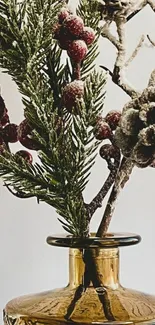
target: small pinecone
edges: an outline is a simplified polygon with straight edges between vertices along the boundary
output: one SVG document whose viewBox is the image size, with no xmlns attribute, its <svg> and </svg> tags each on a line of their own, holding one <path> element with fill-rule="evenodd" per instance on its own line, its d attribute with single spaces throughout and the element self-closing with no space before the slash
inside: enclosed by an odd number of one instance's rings
<svg viewBox="0 0 155 325">
<path fill-rule="evenodd" d="M 28 123 L 27 119 L 23 120 L 20 124 L 18 128 L 18 138 L 21 144 L 27 148 L 33 150 L 39 150 L 38 145 L 32 138 L 31 140 L 31 137 L 32 129 Z"/>
<path fill-rule="evenodd" d="M 62 24 L 65 19 L 69 16 L 71 15 L 70 9 L 69 11 L 68 9 L 64 7 L 65 8 L 62 8 L 58 16 L 59 23 Z"/>
<path fill-rule="evenodd" d="M 86 57 L 88 50 L 86 43 L 82 40 L 76 40 L 72 42 L 69 45 L 68 50 L 67 52 L 69 56 L 74 62 L 79 63 Z"/>
<path fill-rule="evenodd" d="M 76 37 L 79 37 L 81 33 L 82 33 L 84 28 L 84 24 L 83 20 L 79 17 L 75 15 L 70 15 L 63 21 L 63 25 L 66 30 L 72 35 Z"/>
<path fill-rule="evenodd" d="M 15 158 L 17 162 L 19 161 L 20 163 L 20 158 L 19 160 L 20 156 L 22 158 L 27 162 L 31 164 L 32 164 L 33 160 L 33 158 L 31 154 L 27 151 L 23 150 L 21 150 L 15 153 Z"/>
<path fill-rule="evenodd" d="M 11 123 L 7 125 L 6 125 L 4 129 L 3 130 L 3 137 L 5 142 L 7 142 L 14 143 L 18 141 L 18 126 L 15 124 Z"/>
<path fill-rule="evenodd" d="M 0 96 L 0 120 L 3 116 L 5 111 L 5 103 L 1 95 Z"/>
<path fill-rule="evenodd" d="M 121 116 L 121 112 L 119 111 L 114 111 L 116 110 L 112 111 L 111 111 L 106 115 L 105 120 L 109 125 L 112 130 L 115 130 L 117 127 L 119 123 Z"/>
<path fill-rule="evenodd" d="M 94 128 L 94 135 L 97 140 L 102 140 L 111 138 L 112 134 L 112 131 L 108 123 L 106 123 L 104 119 L 99 119 L 96 124 Z"/>
<path fill-rule="evenodd" d="M 68 84 L 64 87 L 63 92 L 62 100 L 63 104 L 69 112 L 73 113 L 78 114 L 78 102 L 82 100 L 84 93 L 84 85 L 82 81 L 80 80 L 74 80 L 74 81 Z"/>
<path fill-rule="evenodd" d="M 90 27 L 86 27 L 88 26 L 84 27 L 83 31 L 80 36 L 80 39 L 84 40 L 87 45 L 91 45 L 94 41 L 95 39 L 95 34 L 94 30 Z"/>
</svg>

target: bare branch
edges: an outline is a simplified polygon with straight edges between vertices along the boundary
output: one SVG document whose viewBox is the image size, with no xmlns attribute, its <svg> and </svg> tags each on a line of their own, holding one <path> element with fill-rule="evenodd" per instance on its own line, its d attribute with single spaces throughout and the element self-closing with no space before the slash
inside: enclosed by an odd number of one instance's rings
<svg viewBox="0 0 155 325">
<path fill-rule="evenodd" d="M 107 21 L 103 27 L 101 34 L 102 36 L 106 38 L 118 49 L 119 49 L 120 45 L 120 44 L 116 37 L 113 35 L 112 34 L 109 29 L 110 25 L 109 21 L 108 23 Z"/>
<path fill-rule="evenodd" d="M 128 67 L 131 62 L 132 62 L 137 55 L 143 44 L 145 39 L 145 37 L 143 34 L 138 44 L 132 54 L 126 62 L 125 65 L 125 67 Z"/>
<path fill-rule="evenodd" d="M 151 7 L 154 12 L 155 10 L 155 0 L 147 0 L 147 2 Z"/>
<path fill-rule="evenodd" d="M 119 86 L 121 88 L 132 98 L 134 98 L 140 95 L 140 93 L 131 86 L 125 79 L 124 73 L 125 67 L 126 54 L 125 39 L 125 28 L 126 18 L 121 16 L 118 16 L 115 20 L 116 25 L 117 27 L 118 39 L 113 35 L 112 34 L 110 30 L 110 22 L 106 22 L 103 28 L 101 35 L 109 40 L 116 48 L 118 52 L 114 67 L 113 73 L 111 74 L 113 82 Z"/>
<path fill-rule="evenodd" d="M 104 235 L 107 231 L 109 227 L 110 222 L 115 209 L 118 196 L 121 190 L 129 179 L 129 175 L 130 175 L 134 166 L 131 160 L 129 159 L 123 158 L 122 161 L 122 163 L 116 178 L 113 188 L 106 207 L 103 217 L 97 232 L 96 236 L 99 237 L 103 237 Z"/>
</svg>

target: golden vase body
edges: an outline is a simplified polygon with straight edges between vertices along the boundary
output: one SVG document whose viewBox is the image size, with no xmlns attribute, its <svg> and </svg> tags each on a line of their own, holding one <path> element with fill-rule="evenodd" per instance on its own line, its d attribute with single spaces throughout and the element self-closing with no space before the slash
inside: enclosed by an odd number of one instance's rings
<svg viewBox="0 0 155 325">
<path fill-rule="evenodd" d="M 31 325 L 48 324 L 55 325 L 78 324 L 84 325 L 87 324 L 101 325 L 112 324 L 124 325 L 129 324 L 155 324 L 155 297 L 122 287 L 119 280 L 119 239 L 113 238 L 113 240 L 109 237 L 106 243 L 99 244 L 95 245 L 91 243 L 89 246 L 84 244 L 85 249 L 79 248 L 69 248 L 69 283 L 67 287 L 37 294 L 14 299 L 8 303 L 4 311 L 4 321 L 5 325 Z"/>
</svg>

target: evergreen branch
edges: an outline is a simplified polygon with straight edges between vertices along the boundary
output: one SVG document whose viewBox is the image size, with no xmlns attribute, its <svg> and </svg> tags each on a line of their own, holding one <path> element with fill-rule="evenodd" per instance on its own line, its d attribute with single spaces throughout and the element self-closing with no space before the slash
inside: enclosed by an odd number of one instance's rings
<svg viewBox="0 0 155 325">
<path fill-rule="evenodd" d="M 62 218 L 61 222 L 65 230 L 76 236 L 87 236 L 89 232 L 88 226 L 89 222 L 87 209 L 83 199 L 82 193 L 86 186 L 94 163 L 99 142 L 94 140 L 93 127 L 97 116 L 102 112 L 104 99 L 105 75 L 93 71 L 94 62 L 98 54 L 97 40 L 100 35 L 96 35 L 96 40 L 89 50 L 88 54 L 81 67 L 81 75 L 85 85 L 83 102 L 79 107 L 79 116 L 72 115 L 62 108 L 62 90 L 66 83 L 71 82 L 73 77 L 70 62 L 67 61 L 65 65 L 61 63 L 61 51 L 52 36 L 52 26 L 56 21 L 59 10 L 62 5 L 62 1 L 50 0 L 26 0 L 21 3 L 9 0 L 2 0 L 0 4 L 0 39 L 1 43 L 0 66 L 12 76 L 23 96 L 24 114 L 32 130 L 29 136 L 37 145 L 40 162 L 33 165 L 26 163 L 22 158 L 20 165 L 12 154 L 7 153 L 0 157 L 0 174 L 3 178 L 9 191 L 14 195 L 21 198 L 37 197 L 38 202 L 43 201 L 54 207 Z M 89 13 L 86 18 L 91 21 L 91 27 L 96 28 L 99 20 L 99 15 L 90 17 L 90 8 L 86 0 Z M 82 10 L 84 15 L 84 7 Z"/>
<path fill-rule="evenodd" d="M 79 15 L 83 20 L 85 25 L 88 26 L 89 26 L 95 30 L 97 30 L 99 22 L 101 18 L 100 12 L 98 10 L 98 5 L 96 0 L 90 0 L 92 1 L 86 0 L 80 0 L 79 7 L 78 5 L 77 11 L 77 15 Z"/>
<path fill-rule="evenodd" d="M 5 4 L 4 10 L 2 4 L 0 10 L 0 41 L 1 45 L 0 60 L 0 64 L 3 69 L 11 75 L 19 87 L 22 91 L 22 83 L 25 79 L 25 76 L 31 67 L 31 66 L 36 67 L 40 66 L 42 60 L 44 63 L 45 53 L 49 51 L 52 43 L 51 32 L 51 21 L 56 21 L 57 14 L 61 6 L 60 1 L 53 1 L 45 0 L 42 9 L 37 1 L 32 2 L 28 0 L 25 0 L 22 5 L 19 3 L 14 3 L 9 0 L 1 2 Z"/>
</svg>

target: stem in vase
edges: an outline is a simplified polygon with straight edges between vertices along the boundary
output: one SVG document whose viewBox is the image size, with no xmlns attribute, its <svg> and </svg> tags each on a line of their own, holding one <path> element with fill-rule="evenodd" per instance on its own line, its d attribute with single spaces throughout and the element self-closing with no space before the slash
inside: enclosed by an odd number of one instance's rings
<svg viewBox="0 0 155 325">
<path fill-rule="evenodd" d="M 133 162 L 129 159 L 123 158 L 122 161 L 121 165 L 119 170 L 113 187 L 107 205 L 101 222 L 97 232 L 96 235 L 98 237 L 103 237 L 106 232 L 108 231 L 109 225 L 111 221 L 116 205 L 119 193 L 120 193 L 121 189 L 123 189 L 128 180 L 134 166 Z"/>
</svg>

